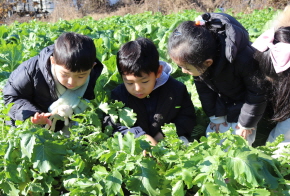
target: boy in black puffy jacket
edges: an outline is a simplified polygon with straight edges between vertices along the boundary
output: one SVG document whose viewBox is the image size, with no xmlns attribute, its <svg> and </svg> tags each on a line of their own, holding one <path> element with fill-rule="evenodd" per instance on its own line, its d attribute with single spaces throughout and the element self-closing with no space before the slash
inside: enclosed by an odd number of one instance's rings
<svg viewBox="0 0 290 196">
<path fill-rule="evenodd" d="M 15 120 L 19 120 L 23 121 L 30 117 L 33 124 L 51 125 L 51 120 L 48 118 L 52 115 L 51 112 L 56 111 L 60 105 L 68 105 L 75 114 L 84 111 L 87 106 L 81 101 L 80 97 L 89 100 L 94 99 L 94 91 L 95 83 L 103 68 L 103 66 L 96 57 L 96 49 L 92 39 L 84 35 L 73 33 L 63 33 L 54 44 L 45 48 L 36 56 L 24 62 L 15 70 L 11 74 L 3 90 L 5 104 L 14 103 L 9 112 L 9 116 L 13 119 L 7 124 L 15 125 Z"/>
</svg>

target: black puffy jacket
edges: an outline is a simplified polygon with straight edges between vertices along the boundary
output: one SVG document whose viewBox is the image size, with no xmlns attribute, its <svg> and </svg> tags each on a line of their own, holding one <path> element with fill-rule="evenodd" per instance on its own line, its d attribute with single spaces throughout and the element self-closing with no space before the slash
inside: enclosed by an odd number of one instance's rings
<svg viewBox="0 0 290 196">
<path fill-rule="evenodd" d="M 220 47 L 217 57 L 204 75 L 195 78 L 195 83 L 204 111 L 209 116 L 227 116 L 227 122 L 238 122 L 244 127 L 255 127 L 261 118 L 266 108 L 266 91 L 258 81 L 259 72 L 257 63 L 253 58 L 254 51 L 249 40 L 248 32 L 246 30 L 237 20 L 227 14 L 219 13 L 204 14 L 203 17 L 208 23 L 210 30 L 215 32 L 217 36 L 217 40 Z"/>
<path fill-rule="evenodd" d="M 17 67 L 11 74 L 3 90 L 5 104 L 14 103 L 9 112 L 9 116 L 11 117 L 12 121 L 19 120 L 23 121 L 33 115 L 37 112 L 48 112 L 48 108 L 52 103 L 58 99 L 54 88 L 55 84 L 51 74 L 50 65 L 50 56 L 52 56 L 54 48 L 54 44 L 45 48 L 36 56 L 24 62 Z M 90 74 L 90 80 L 86 91 L 83 97 L 89 100 L 94 99 L 94 90 L 95 84 L 97 79 L 101 73 L 103 66 L 101 62 L 96 59 L 97 64 L 92 70 Z"/>
</svg>

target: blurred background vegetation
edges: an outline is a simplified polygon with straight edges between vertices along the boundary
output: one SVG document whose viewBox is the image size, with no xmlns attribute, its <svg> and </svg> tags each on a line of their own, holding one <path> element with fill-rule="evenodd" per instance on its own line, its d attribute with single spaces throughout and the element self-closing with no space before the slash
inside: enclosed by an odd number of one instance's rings
<svg viewBox="0 0 290 196">
<path fill-rule="evenodd" d="M 254 11 L 270 7 L 274 9 L 282 9 L 287 5 L 288 1 L 284 0 L 0 0 L 0 24 L 12 24 L 14 21 L 25 22 L 35 19 L 47 22 L 55 22 L 60 19 L 68 20 L 90 16 L 97 20 L 101 18 L 117 15 L 119 16 L 123 16 L 130 13 L 131 14 L 143 13 L 145 11 L 160 12 L 163 14 L 177 13 L 184 10 L 193 9 L 199 12 L 213 12 L 218 9 L 221 11 L 226 11 L 230 10 L 234 13 L 250 13 Z"/>
</svg>

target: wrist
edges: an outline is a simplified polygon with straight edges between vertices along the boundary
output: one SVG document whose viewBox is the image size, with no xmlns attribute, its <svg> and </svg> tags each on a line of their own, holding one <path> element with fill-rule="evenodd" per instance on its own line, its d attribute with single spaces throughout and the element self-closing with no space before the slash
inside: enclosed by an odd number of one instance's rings
<svg viewBox="0 0 290 196">
<path fill-rule="evenodd" d="M 217 116 L 212 116 L 208 118 L 211 120 L 209 121 L 215 124 L 220 124 L 226 122 L 226 116 L 222 116 L 216 117 Z"/>
<path fill-rule="evenodd" d="M 256 128 L 254 127 L 246 127 L 242 126 L 238 121 L 237 126 L 240 128 L 238 129 L 251 130 Z"/>
</svg>

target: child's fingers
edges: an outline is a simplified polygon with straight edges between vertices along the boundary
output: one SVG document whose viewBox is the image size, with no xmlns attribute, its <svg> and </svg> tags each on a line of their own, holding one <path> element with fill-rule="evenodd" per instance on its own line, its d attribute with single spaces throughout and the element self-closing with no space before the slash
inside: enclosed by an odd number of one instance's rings
<svg viewBox="0 0 290 196">
<path fill-rule="evenodd" d="M 215 124 L 211 122 L 210 123 L 210 128 L 212 131 L 215 126 Z"/>
<path fill-rule="evenodd" d="M 215 132 L 218 133 L 219 133 L 219 130 L 220 124 L 216 124 L 215 127 Z"/>
<path fill-rule="evenodd" d="M 34 118 L 38 118 L 39 114 L 37 111 L 34 115 Z"/>
<path fill-rule="evenodd" d="M 217 134 L 219 131 L 219 124 L 216 124 L 211 122 L 210 125 L 211 130 L 214 130 Z"/>
<path fill-rule="evenodd" d="M 52 121 L 51 120 L 47 118 L 46 121 L 46 125 L 47 123 L 50 127 L 52 125 Z"/>
<path fill-rule="evenodd" d="M 144 149 L 142 153 L 144 158 L 145 157 L 147 156 L 147 151 L 145 150 Z M 149 153 L 149 157 L 153 157 L 151 153 L 149 151 L 148 155 Z"/>
<path fill-rule="evenodd" d="M 39 113 L 37 111 L 34 115 L 34 116 L 31 117 L 31 121 L 32 123 L 36 123 L 36 122 L 38 119 Z"/>
<path fill-rule="evenodd" d="M 44 118 L 45 113 L 41 113 L 40 116 L 40 118 Z"/>
<path fill-rule="evenodd" d="M 32 117 L 30 119 L 32 123 L 35 123 L 35 119 L 36 118 Z"/>
<path fill-rule="evenodd" d="M 144 150 L 143 150 L 142 154 L 143 152 L 143 157 L 146 157 L 147 152 L 148 151 Z"/>
<path fill-rule="evenodd" d="M 245 129 L 245 140 L 251 133 L 252 135 L 252 130 L 251 129 L 247 129 L 246 131 Z"/>
<path fill-rule="evenodd" d="M 248 130 L 244 129 L 241 133 L 241 136 L 245 139 L 247 139 L 247 137 L 249 134 Z"/>
<path fill-rule="evenodd" d="M 44 115 L 42 116 L 46 117 L 46 118 L 51 116 L 53 114 L 51 113 L 44 113 Z"/>
<path fill-rule="evenodd" d="M 245 139 L 246 139 L 245 135 L 245 131 L 242 131 L 241 136 Z"/>
<path fill-rule="evenodd" d="M 240 127 L 238 126 L 235 127 L 239 130 L 237 130 L 237 134 L 246 139 L 247 139 L 247 138 L 251 133 L 252 135 L 252 130 L 254 129 L 240 129 Z"/>
<path fill-rule="evenodd" d="M 33 124 L 38 124 L 39 123 L 39 119 L 37 115 L 36 117 L 31 117 L 31 119 L 30 119 Z"/>
</svg>

